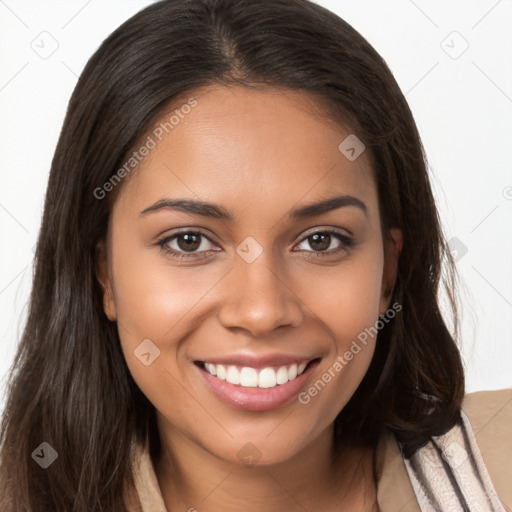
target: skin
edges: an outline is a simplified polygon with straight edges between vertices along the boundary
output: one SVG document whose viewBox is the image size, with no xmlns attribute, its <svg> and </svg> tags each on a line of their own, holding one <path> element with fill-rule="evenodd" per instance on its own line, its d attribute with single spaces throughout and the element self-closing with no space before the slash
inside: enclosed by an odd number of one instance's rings
<svg viewBox="0 0 512 512">
<path fill-rule="evenodd" d="M 351 162 L 337 148 L 351 131 L 326 120 L 314 100 L 304 93 L 212 86 L 193 95 L 199 103 L 146 157 L 136 172 L 124 181 L 112 209 L 107 240 L 99 246 L 98 275 L 104 289 L 104 304 L 106 316 L 117 321 L 123 351 L 133 379 L 156 408 L 163 451 L 153 464 L 167 509 L 208 511 L 327 510 L 373 510 L 376 493 L 372 472 L 372 452 L 363 447 L 349 447 L 333 461 L 333 420 L 356 390 L 370 364 L 376 340 L 372 339 L 306 406 L 295 399 L 279 407 L 261 412 L 238 410 L 219 400 L 205 384 L 194 361 L 236 353 L 266 354 L 271 353 L 302 354 L 322 358 L 307 378 L 306 390 L 330 368 L 337 357 L 347 351 L 354 339 L 388 310 L 402 238 L 399 229 L 391 230 L 392 240 L 385 242 L 381 229 L 377 191 L 367 151 Z M 203 200 L 219 205 L 231 212 L 234 220 L 221 220 L 165 208 L 143 215 L 142 211 L 163 198 Z M 200 238 L 201 246 L 187 259 L 174 258 L 156 243 L 180 228 L 200 229 L 213 239 Z M 288 211 L 340 194 L 354 196 L 366 205 L 366 212 L 356 206 L 346 206 L 308 218 L 290 221 Z M 350 247 L 332 235 L 325 254 L 307 237 L 331 228 L 354 239 Z M 161 354 L 147 367 L 133 353 L 143 339 L 151 339 Z M 248 264 L 235 250 L 250 235 L 264 250 L 256 260 Z M 245 466 L 236 454 L 248 443 L 255 445 L 261 457 L 254 467 Z M 186 246 L 176 238 L 167 245 L 186 254 Z"/>
</svg>

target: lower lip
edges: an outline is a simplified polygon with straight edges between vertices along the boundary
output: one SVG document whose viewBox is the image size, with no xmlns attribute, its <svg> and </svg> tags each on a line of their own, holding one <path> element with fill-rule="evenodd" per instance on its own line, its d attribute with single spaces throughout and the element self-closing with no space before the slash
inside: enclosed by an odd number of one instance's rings
<svg viewBox="0 0 512 512">
<path fill-rule="evenodd" d="M 246 387 L 232 384 L 213 376 L 204 369 L 199 367 L 198 370 L 214 394 L 224 402 L 233 407 L 250 411 L 263 411 L 272 409 L 280 406 L 288 402 L 298 395 L 313 367 L 317 365 L 319 361 L 313 361 L 302 374 L 286 384 L 278 385 L 272 388 Z"/>
</svg>

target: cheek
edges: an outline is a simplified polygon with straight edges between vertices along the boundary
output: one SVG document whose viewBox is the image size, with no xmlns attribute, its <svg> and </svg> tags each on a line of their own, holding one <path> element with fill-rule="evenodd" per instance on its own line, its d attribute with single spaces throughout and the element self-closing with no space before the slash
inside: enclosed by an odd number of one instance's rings
<svg viewBox="0 0 512 512">
<path fill-rule="evenodd" d="M 134 379 L 141 389 L 154 404 L 162 399 L 161 390 L 165 389 L 167 397 L 171 394 L 178 400 L 183 393 L 180 383 L 187 373 L 185 352 L 188 345 L 180 343 L 200 321 L 210 301 L 209 296 L 223 274 L 217 266 L 202 270 L 198 267 L 180 268 L 169 263 L 158 248 L 141 247 L 136 242 L 120 235 L 113 236 L 112 263 L 118 330 L 125 359 Z M 189 407 L 185 400 L 183 407 Z M 161 406 L 165 409 L 165 402 Z"/>
<path fill-rule="evenodd" d="M 162 411 L 175 427 L 186 429 L 189 422 L 204 424 L 204 413 L 194 405 L 187 391 L 187 378 L 190 372 L 189 361 L 184 357 L 188 344 L 179 342 L 189 333 L 198 312 L 208 302 L 207 295 L 218 279 L 214 276 L 176 268 L 164 263 L 161 255 L 156 259 L 157 250 L 143 250 L 120 252 L 113 258 L 114 280 L 116 287 L 116 305 L 118 329 L 124 356 L 130 372 L 137 385 L 158 411 Z"/>
<path fill-rule="evenodd" d="M 313 415 L 323 419 L 327 423 L 333 421 L 337 414 L 349 400 L 361 382 L 371 362 L 374 352 L 377 332 L 375 328 L 379 315 L 379 307 L 382 284 L 382 274 L 383 258 L 379 244 L 375 243 L 344 264 L 334 268 L 329 272 L 318 270 L 301 281 L 302 296 L 307 298 L 307 305 L 314 313 L 315 317 L 327 327 L 332 339 L 332 350 L 328 359 L 323 362 L 316 381 L 299 396 L 299 401 L 308 407 Z"/>
<path fill-rule="evenodd" d="M 194 312 L 200 309 L 210 291 L 223 275 L 217 267 L 210 266 L 208 270 L 197 267 L 180 268 L 166 260 L 159 248 L 135 247 L 125 251 L 120 250 L 123 244 L 118 243 L 118 250 L 114 252 L 112 262 L 116 296 L 116 308 L 119 328 L 129 335 L 152 339 L 159 343 L 165 340 L 175 340 L 179 339 Z"/>
<path fill-rule="evenodd" d="M 382 287 L 383 263 L 382 249 L 377 241 L 365 247 L 337 266 L 328 268 L 319 266 L 311 266 L 307 273 L 298 269 L 296 278 L 297 288 L 297 295 L 301 297 L 306 307 L 327 326 L 335 339 L 340 352 L 367 327 L 374 324 L 378 318 Z"/>
</svg>

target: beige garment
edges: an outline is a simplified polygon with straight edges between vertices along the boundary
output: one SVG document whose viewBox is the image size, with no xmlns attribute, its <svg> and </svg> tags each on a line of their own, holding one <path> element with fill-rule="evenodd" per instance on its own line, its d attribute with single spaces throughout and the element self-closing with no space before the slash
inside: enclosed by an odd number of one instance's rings
<svg viewBox="0 0 512 512">
<path fill-rule="evenodd" d="M 504 510 L 508 512 L 512 512 L 512 389 L 478 392 L 466 395 L 462 408 L 468 418 L 485 466 L 495 491 Z M 422 496 L 417 497 L 398 445 L 393 435 L 389 432 L 380 442 L 377 450 L 378 498 L 380 512 L 422 512 L 428 510 L 437 510 L 427 508 Z M 128 512 L 167 512 L 149 454 L 146 450 L 138 446 L 133 463 L 137 495 L 126 496 Z M 443 508 L 440 512 L 450 512 L 464 510 L 463 508 Z M 470 504 L 470 511 L 479 509 Z M 418 501 L 422 502 L 421 508 Z"/>
</svg>

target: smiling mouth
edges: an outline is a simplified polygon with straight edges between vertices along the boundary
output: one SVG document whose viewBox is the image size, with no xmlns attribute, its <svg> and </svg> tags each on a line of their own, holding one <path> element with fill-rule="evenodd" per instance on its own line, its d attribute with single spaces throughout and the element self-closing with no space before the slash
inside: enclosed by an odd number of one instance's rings
<svg viewBox="0 0 512 512">
<path fill-rule="evenodd" d="M 300 375 L 307 371 L 311 365 L 319 360 L 319 357 L 308 362 L 304 362 L 297 364 L 284 365 L 277 367 L 267 367 L 259 369 L 248 366 L 238 367 L 234 365 L 227 365 L 198 361 L 195 362 L 201 369 L 216 378 L 234 385 L 247 388 L 257 388 L 268 389 L 277 387 L 297 379 Z"/>
</svg>

